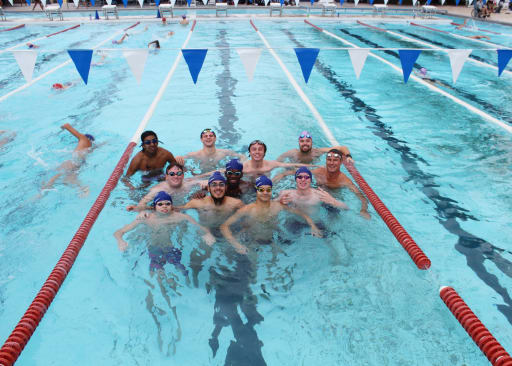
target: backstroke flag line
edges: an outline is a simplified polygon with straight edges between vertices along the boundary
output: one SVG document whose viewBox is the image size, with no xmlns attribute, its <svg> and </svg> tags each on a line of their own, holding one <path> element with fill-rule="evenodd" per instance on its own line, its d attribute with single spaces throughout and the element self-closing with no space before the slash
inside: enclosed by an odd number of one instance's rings
<svg viewBox="0 0 512 366">
<path fill-rule="evenodd" d="M 404 81 L 406 84 L 408 80 L 413 68 L 414 64 L 419 56 L 421 52 L 421 50 L 399 50 L 399 54 L 403 72 Z"/>
<path fill-rule="evenodd" d="M 512 56 L 512 50 L 499 50 L 501 49 L 497 50 L 498 58 L 498 76 L 501 76 L 502 72 L 503 72 Z"/>
<path fill-rule="evenodd" d="M 88 78 L 93 51 L 94 50 L 81 49 L 83 50 L 78 49 L 74 50 L 67 50 L 77 70 L 85 83 L 86 85 L 88 82 Z"/>
<path fill-rule="evenodd" d="M 455 84 L 461 71 L 466 60 L 472 51 L 471 49 L 455 49 L 447 51 L 450 61 L 452 71 L 452 75 L 453 83 Z"/>
<path fill-rule="evenodd" d="M 308 83 L 309 78 L 313 67 L 320 51 L 320 48 L 294 48 L 295 52 L 302 71 L 305 82 Z"/>
<path fill-rule="evenodd" d="M 125 58 L 130 68 L 138 83 L 140 83 L 142 78 L 148 54 L 148 49 L 140 49 L 138 50 L 127 50 L 123 51 L 123 55 Z"/>
<path fill-rule="evenodd" d="M 187 64 L 189 68 L 190 73 L 193 80 L 194 84 L 196 84 L 199 73 L 201 69 L 208 50 L 206 49 L 182 49 L 182 53 Z"/>
<path fill-rule="evenodd" d="M 236 50 L 241 60 L 246 72 L 249 82 L 253 80 L 255 69 L 261 55 L 262 49 L 258 48 L 237 48 Z"/>
<path fill-rule="evenodd" d="M 11 51 L 16 60 L 21 71 L 27 83 L 31 81 L 32 79 L 34 69 L 37 56 L 37 51 L 33 50 L 17 50 L 15 51 Z"/>
<path fill-rule="evenodd" d="M 359 79 L 362 70 L 364 66 L 366 60 L 369 53 L 369 49 L 350 49 L 348 50 L 350 58 L 350 59 L 356 75 L 356 78 Z"/>
</svg>

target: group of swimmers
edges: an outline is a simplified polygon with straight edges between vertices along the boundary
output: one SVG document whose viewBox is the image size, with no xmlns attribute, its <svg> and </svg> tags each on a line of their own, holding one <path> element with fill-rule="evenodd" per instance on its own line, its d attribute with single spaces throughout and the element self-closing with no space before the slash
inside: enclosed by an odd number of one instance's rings
<svg viewBox="0 0 512 366">
<path fill-rule="evenodd" d="M 229 150 L 216 148 L 216 132 L 208 128 L 201 132 L 202 149 L 185 155 L 176 157 L 169 151 L 159 146 L 161 142 L 154 131 L 145 131 L 141 136 L 141 149 L 130 162 L 124 181 L 128 187 L 134 188 L 129 178 L 139 171 L 143 171 L 142 179 L 143 183 L 159 182 L 136 204 L 127 206 L 127 210 L 140 212 L 133 222 L 116 231 L 114 235 L 118 242 L 119 249 L 123 251 L 129 246 L 122 236 L 141 224 L 145 224 L 154 234 L 148 249 L 151 260 L 150 269 L 161 269 L 165 263 L 170 263 L 181 269 L 181 251 L 169 242 L 171 234 L 178 223 L 185 221 L 197 226 L 202 232 L 205 243 L 211 246 L 216 239 L 225 238 L 239 254 L 246 254 L 251 250 L 257 250 L 259 244 L 275 244 L 273 238 L 278 229 L 278 214 L 285 210 L 297 216 L 299 227 L 302 220 L 310 227 L 312 235 L 322 237 L 321 223 L 314 220 L 321 204 L 345 210 L 349 208 L 345 203 L 333 197 L 329 191 L 348 187 L 361 201 L 360 215 L 369 220 L 367 200 L 350 179 L 339 170 L 344 161 L 353 162 L 349 151 L 344 145 L 330 148 L 314 148 L 312 135 L 304 130 L 298 137 L 298 148 L 285 152 L 275 160 L 265 160 L 267 145 L 259 140 L 252 141 L 248 146 L 249 160 L 242 154 Z M 281 191 L 276 199 L 272 199 L 273 186 L 286 175 L 293 175 L 296 184 L 295 188 Z M 198 163 L 200 172 L 185 178 L 185 162 L 191 159 Z M 199 223 L 181 211 L 197 210 Z M 310 164 L 326 153 L 325 166 Z M 278 168 L 292 168 L 270 178 L 272 171 Z M 229 159 L 222 172 L 216 169 L 221 161 Z M 323 188 L 312 188 L 313 177 Z M 235 235 L 232 230 L 235 224 L 238 229 Z M 256 193 L 255 201 L 248 203 Z"/>
</svg>

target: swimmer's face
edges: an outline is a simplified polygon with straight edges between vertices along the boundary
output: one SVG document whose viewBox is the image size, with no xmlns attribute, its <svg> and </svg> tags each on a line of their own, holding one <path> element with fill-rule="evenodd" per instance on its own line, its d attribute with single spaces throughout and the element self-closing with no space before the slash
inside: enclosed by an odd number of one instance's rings
<svg viewBox="0 0 512 366">
<path fill-rule="evenodd" d="M 209 184 L 208 188 L 212 197 L 218 199 L 220 199 L 224 197 L 226 192 L 226 184 L 222 181 L 215 181 L 210 184 Z"/>
<path fill-rule="evenodd" d="M 312 147 L 312 139 L 310 138 L 305 137 L 303 138 L 299 138 L 299 148 L 301 152 L 306 153 L 311 151 Z"/>
<path fill-rule="evenodd" d="M 263 145 L 259 144 L 254 144 L 250 147 L 249 151 L 251 158 L 256 161 L 262 161 L 265 155 L 265 149 Z"/>
<path fill-rule="evenodd" d="M 143 143 L 143 150 L 151 154 L 153 154 L 157 152 L 158 146 L 158 140 L 156 136 L 154 135 L 149 135 L 144 138 Z"/>
<path fill-rule="evenodd" d="M 272 187 L 268 185 L 263 185 L 261 186 L 256 188 L 257 195 L 257 199 L 264 202 L 268 202 L 271 200 L 272 196 Z"/>
<path fill-rule="evenodd" d="M 302 190 L 310 188 L 311 184 L 311 179 L 309 175 L 305 173 L 299 173 L 301 174 L 297 175 L 296 180 L 297 189 L 302 189 Z"/>
<path fill-rule="evenodd" d="M 168 170 L 166 177 L 166 182 L 172 187 L 179 187 L 182 185 L 184 177 L 183 171 L 178 167 L 177 166 L 173 166 L 172 168 Z"/>
<path fill-rule="evenodd" d="M 214 133 L 212 132 L 204 132 L 201 137 L 201 140 L 204 146 L 207 147 L 212 147 L 214 146 L 216 141 L 216 137 Z"/>
<path fill-rule="evenodd" d="M 338 171 L 339 171 L 342 161 L 341 157 L 339 154 L 333 153 L 328 153 L 326 159 L 326 167 L 327 171 L 332 173 Z"/>
<path fill-rule="evenodd" d="M 235 169 L 229 169 L 225 171 L 225 175 L 227 179 L 229 185 L 238 185 L 243 175 L 243 172 L 239 170 Z"/>
<path fill-rule="evenodd" d="M 169 201 L 159 201 L 155 206 L 155 211 L 159 213 L 167 214 L 171 212 L 172 210 L 172 203 Z"/>
</svg>

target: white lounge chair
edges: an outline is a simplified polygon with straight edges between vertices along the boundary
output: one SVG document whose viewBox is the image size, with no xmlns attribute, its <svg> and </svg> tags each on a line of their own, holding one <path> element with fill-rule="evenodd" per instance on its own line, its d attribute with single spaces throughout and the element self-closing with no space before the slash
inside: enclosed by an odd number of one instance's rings
<svg viewBox="0 0 512 366">
<path fill-rule="evenodd" d="M 219 1 L 220 2 L 215 2 L 216 16 L 218 17 L 220 12 L 221 13 L 224 12 L 227 17 L 228 4 L 227 2 Z"/>
<path fill-rule="evenodd" d="M 428 5 L 423 5 L 421 11 L 425 18 L 432 18 L 437 12 L 437 8 L 436 6 Z"/>
<path fill-rule="evenodd" d="M 373 15 L 378 15 L 380 14 L 382 16 L 386 14 L 388 8 L 386 4 L 374 4 L 373 7 Z"/>
<path fill-rule="evenodd" d="M 283 7 L 280 1 L 278 2 L 270 2 L 270 15 L 271 17 L 273 12 L 278 12 L 280 17 L 281 15 L 282 17 L 282 13 Z"/>
<path fill-rule="evenodd" d="M 53 15 L 57 15 L 62 22 L 63 18 L 63 15 L 60 6 L 57 4 L 51 4 L 44 7 L 44 10 L 49 20 L 53 21 Z"/>
<path fill-rule="evenodd" d="M 336 5 L 334 1 L 335 0 L 320 0 L 319 4 L 321 5 L 322 9 L 322 16 L 324 16 L 328 13 L 331 13 L 331 16 L 334 16 L 336 11 L 337 6 Z"/>
<path fill-rule="evenodd" d="M 1 6 L 0 9 L 0 20 L 6 21 L 5 13 L 4 12 Z"/>
<path fill-rule="evenodd" d="M 115 5 L 108 5 L 108 4 L 102 6 L 103 16 L 104 14 L 105 19 L 109 20 L 109 14 L 111 14 L 115 15 L 116 19 L 119 19 L 117 8 L 117 6 Z"/>
<path fill-rule="evenodd" d="M 164 17 L 166 13 L 170 14 L 171 18 L 173 18 L 173 12 L 174 4 L 160 4 L 159 7 L 159 11 L 161 16 Z"/>
</svg>

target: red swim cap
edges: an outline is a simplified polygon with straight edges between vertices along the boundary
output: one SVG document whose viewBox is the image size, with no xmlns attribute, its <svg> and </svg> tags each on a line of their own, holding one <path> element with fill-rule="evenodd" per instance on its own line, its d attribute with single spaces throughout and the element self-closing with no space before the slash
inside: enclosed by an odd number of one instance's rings
<svg viewBox="0 0 512 366">
<path fill-rule="evenodd" d="M 65 87 L 60 83 L 56 83 L 52 85 L 52 88 L 57 89 L 62 89 Z"/>
<path fill-rule="evenodd" d="M 162 22 L 166 22 L 166 18 L 164 17 L 162 17 Z"/>
</svg>

